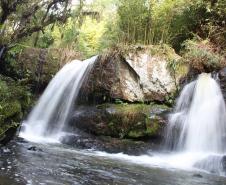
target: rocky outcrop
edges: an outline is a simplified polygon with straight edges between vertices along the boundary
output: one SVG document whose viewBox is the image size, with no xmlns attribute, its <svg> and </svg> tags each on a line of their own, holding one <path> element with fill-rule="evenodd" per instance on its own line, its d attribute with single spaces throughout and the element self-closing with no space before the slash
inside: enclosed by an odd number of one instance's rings
<svg viewBox="0 0 226 185">
<path fill-rule="evenodd" d="M 79 96 L 85 100 L 101 102 L 119 99 L 131 102 L 145 102 L 156 101 L 161 102 L 165 101 L 177 91 L 177 86 L 180 79 L 186 72 L 186 69 L 179 73 L 171 70 L 169 65 L 172 60 L 178 61 L 181 58 L 173 51 L 171 51 L 170 59 L 160 52 L 157 54 L 152 54 L 152 46 L 148 46 L 146 47 L 139 47 L 122 52 L 117 49 L 106 53 L 98 57 L 86 83 L 83 85 L 81 95 Z"/>
<path fill-rule="evenodd" d="M 81 106 L 77 108 L 69 124 L 69 130 L 75 130 L 78 128 L 88 133 L 95 135 L 109 136 L 117 138 L 130 138 L 134 139 L 149 138 L 162 138 L 163 130 L 166 124 L 167 117 L 165 113 L 170 109 L 165 106 L 155 105 L 151 105 L 137 104 L 131 105 L 119 104 L 121 105 L 113 104 L 102 104 L 104 105 L 92 106 Z"/>
</svg>

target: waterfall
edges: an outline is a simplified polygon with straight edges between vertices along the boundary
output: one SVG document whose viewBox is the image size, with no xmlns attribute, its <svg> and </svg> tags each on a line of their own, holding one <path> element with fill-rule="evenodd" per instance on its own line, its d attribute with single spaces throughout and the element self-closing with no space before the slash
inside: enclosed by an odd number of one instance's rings
<svg viewBox="0 0 226 185">
<path fill-rule="evenodd" d="M 40 142 L 41 141 L 53 142 L 58 141 L 65 126 L 67 122 L 71 112 L 74 106 L 75 101 L 84 80 L 88 74 L 91 69 L 93 64 L 97 57 L 96 56 L 82 62 L 77 60 L 71 62 L 65 65 L 55 76 L 51 81 L 42 95 L 37 104 L 33 109 L 29 115 L 27 120 L 23 124 L 25 128 L 21 131 L 20 136 L 28 140 Z"/>
<path fill-rule="evenodd" d="M 206 152 L 218 154 L 225 152 L 225 147 L 224 142 L 226 130 L 226 112 L 225 105 L 222 93 L 220 88 L 217 82 L 212 78 L 210 74 L 202 73 L 204 74 L 200 74 L 197 80 L 192 82 L 185 86 L 181 93 L 176 105 L 174 112 L 170 115 L 169 122 L 166 135 L 166 143 L 167 147 L 173 150 L 180 151 L 195 153 L 200 152 L 206 153 Z"/>
</svg>

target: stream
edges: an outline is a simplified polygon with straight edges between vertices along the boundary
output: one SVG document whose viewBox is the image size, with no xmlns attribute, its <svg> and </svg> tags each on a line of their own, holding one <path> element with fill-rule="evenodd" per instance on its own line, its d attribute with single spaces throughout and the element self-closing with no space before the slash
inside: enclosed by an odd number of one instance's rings
<svg viewBox="0 0 226 185">
<path fill-rule="evenodd" d="M 140 156 L 133 156 L 138 162 L 133 161 L 118 157 L 114 157 L 115 155 L 89 150 L 82 150 L 74 148 L 61 144 L 40 144 L 28 142 L 21 139 L 17 138 L 5 147 L 1 149 L 0 176 L 0 185 L 75 185 L 79 184 L 94 185 L 152 185 L 194 185 L 198 184 L 213 185 L 222 185 L 226 184 L 226 177 L 216 175 L 199 171 L 189 171 L 171 168 L 166 168 L 158 166 L 152 165 L 139 164 L 139 161 Z"/>
</svg>

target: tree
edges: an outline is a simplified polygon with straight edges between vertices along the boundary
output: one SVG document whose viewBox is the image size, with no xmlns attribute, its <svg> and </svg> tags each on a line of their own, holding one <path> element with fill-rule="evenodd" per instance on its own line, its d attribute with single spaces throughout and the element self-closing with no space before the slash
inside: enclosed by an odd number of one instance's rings
<svg viewBox="0 0 226 185">
<path fill-rule="evenodd" d="M 1 0 L 0 3 L 0 59 L 6 51 L 10 48 L 14 47 L 15 43 L 17 43 L 36 32 L 40 31 L 44 32 L 44 28 L 56 22 L 62 22 L 64 23 L 70 14 L 70 0 L 10 0 Z"/>
<path fill-rule="evenodd" d="M 145 44 L 149 43 L 149 39 L 148 41 L 150 31 L 151 23 L 151 2 L 147 0 L 138 0 L 140 1 L 134 0 L 129 0 L 131 1 L 125 0 L 120 0 L 118 9 L 119 21 L 119 25 L 124 34 L 124 38 L 123 38 L 125 42 L 133 43 L 140 42 Z"/>
</svg>

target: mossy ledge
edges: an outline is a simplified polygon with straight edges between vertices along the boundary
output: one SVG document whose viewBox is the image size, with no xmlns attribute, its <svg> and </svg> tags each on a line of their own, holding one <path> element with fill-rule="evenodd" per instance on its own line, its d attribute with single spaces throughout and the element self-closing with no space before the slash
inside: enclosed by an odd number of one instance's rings
<svg viewBox="0 0 226 185">
<path fill-rule="evenodd" d="M 69 124 L 70 128 L 73 129 L 79 128 L 89 133 L 100 136 L 109 136 L 124 139 L 128 138 L 133 139 L 140 139 L 157 138 L 162 137 L 163 128 L 165 127 L 166 123 L 166 114 L 170 108 L 164 105 L 150 104 L 131 104 L 123 103 L 121 104 L 104 104 L 93 106 L 80 106 L 75 112 L 72 119 Z"/>
</svg>

